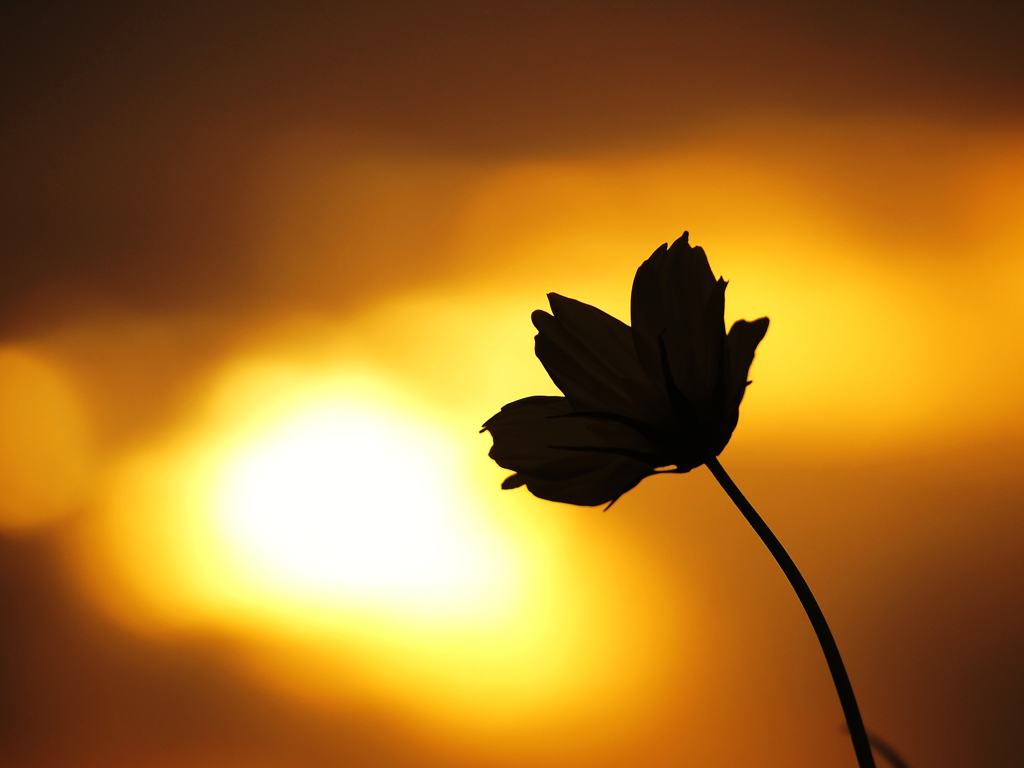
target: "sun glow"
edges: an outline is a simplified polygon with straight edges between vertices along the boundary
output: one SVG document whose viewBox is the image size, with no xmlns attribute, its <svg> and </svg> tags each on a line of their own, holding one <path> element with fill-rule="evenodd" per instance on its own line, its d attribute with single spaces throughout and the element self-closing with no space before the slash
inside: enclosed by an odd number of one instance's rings
<svg viewBox="0 0 1024 768">
<path fill-rule="evenodd" d="M 82 547 L 94 556 L 91 573 L 132 585 L 128 594 L 113 581 L 106 587 L 113 610 L 134 625 L 174 625 L 258 623 L 271 634 L 310 636 L 362 627 L 441 632 L 504 620 L 519 602 L 522 589 L 519 550 L 531 536 L 498 524 L 494 515 L 472 492 L 476 485 L 467 478 L 466 447 L 453 438 L 446 416 L 411 398 L 379 376 L 357 370 L 260 360 L 239 360 L 225 367 L 202 396 L 188 424 L 113 466 L 96 529 L 99 539 Z M 140 598 L 126 604 L 126 594 Z"/>
<path fill-rule="evenodd" d="M 433 605 L 466 596 L 489 568 L 475 553 L 479 549 L 453 491 L 452 449 L 440 436 L 374 405 L 352 400 L 325 400 L 291 414 L 227 458 L 214 494 L 219 526 L 228 546 L 260 577 L 301 591 L 331 594 L 349 602 L 382 601 Z"/>
<path fill-rule="evenodd" d="M 97 514 L 77 530 L 76 561 L 90 593 L 117 621 L 143 634 L 159 637 L 224 637 L 232 646 L 231 660 L 248 675 L 302 699 L 346 706 L 371 701 L 397 707 L 426 728 L 457 726 L 460 732 L 508 733 L 511 726 L 545 729 L 557 721 L 589 745 L 588 714 L 659 687 L 654 665 L 671 612 L 652 570 L 616 537 L 613 518 L 579 530 L 581 514 L 536 514 L 541 504 L 531 497 L 498 490 L 505 472 L 488 458 L 469 390 L 456 410 L 420 393 L 425 387 L 415 372 L 392 373 L 355 357 L 346 335 L 302 330 L 286 338 L 291 353 L 232 358 L 210 376 L 177 426 L 119 459 L 105 476 Z M 616 715 L 616 734 L 650 711 L 638 703 L 629 716 Z"/>
</svg>

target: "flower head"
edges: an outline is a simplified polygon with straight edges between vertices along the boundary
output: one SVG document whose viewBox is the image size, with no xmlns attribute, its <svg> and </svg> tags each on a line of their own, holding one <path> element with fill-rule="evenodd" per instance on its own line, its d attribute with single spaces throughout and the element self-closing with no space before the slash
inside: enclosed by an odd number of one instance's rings
<svg viewBox="0 0 1024 768">
<path fill-rule="evenodd" d="M 552 313 L 536 310 L 531 318 L 537 329 L 536 354 L 564 397 L 534 396 L 511 402 L 482 426 L 494 437 L 490 457 L 514 473 L 501 484 L 506 489 L 524 485 L 539 498 L 587 506 L 613 502 L 647 476 L 661 472 L 686 472 L 721 454 L 733 433 L 756 347 L 767 331 L 768 318 L 736 322 L 726 335 L 723 316 L 726 281 L 714 277 L 703 249 L 689 246 L 687 232 L 670 246 L 663 245 L 639 267 L 633 283 L 631 302 L 632 328 L 594 307 L 553 293 L 548 294 Z"/>
</svg>

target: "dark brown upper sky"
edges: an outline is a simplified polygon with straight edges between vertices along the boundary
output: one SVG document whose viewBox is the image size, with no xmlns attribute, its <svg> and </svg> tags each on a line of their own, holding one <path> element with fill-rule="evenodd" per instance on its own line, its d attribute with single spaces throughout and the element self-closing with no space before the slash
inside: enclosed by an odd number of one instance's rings
<svg viewBox="0 0 1024 768">
<path fill-rule="evenodd" d="M 316 120 L 394 134 L 458 153 L 564 152 L 602 143 L 679 137 L 694 126 L 727 114 L 757 110 L 922 112 L 946 119 L 1015 119 L 1021 116 L 1024 75 L 1020 7 L 1010 3 L 845 3 L 747 2 L 736 3 L 451 3 L 307 4 L 166 4 L 87 10 L 73 3 L 42 8 L 33 3 L 4 23 L 5 125 L 10 137 L 56 140 L 99 131 L 171 131 L 210 122 L 245 121 L 253 133 L 299 121 Z"/>
<path fill-rule="evenodd" d="M 748 2 L 735 3 L 416 3 L 280 4 L 238 3 L 108 4 L 99 10 L 72 3 L 7 5 L 0 28 L 2 95 L 0 169 L 0 231 L 4 232 L 0 333 L 9 338 L 28 326 L 57 321 L 90 298 L 140 310 L 205 307 L 246 296 L 248 275 L 243 242 L 247 175 L 261 146 L 295 127 L 315 127 L 347 137 L 351 150 L 381 144 L 437 157 L 495 160 L 676 144 L 720 124 L 761 114 L 917 116 L 945 123 L 1018 125 L 1024 114 L 1024 52 L 1021 13 L 1015 3 L 836 3 Z"/>
</svg>

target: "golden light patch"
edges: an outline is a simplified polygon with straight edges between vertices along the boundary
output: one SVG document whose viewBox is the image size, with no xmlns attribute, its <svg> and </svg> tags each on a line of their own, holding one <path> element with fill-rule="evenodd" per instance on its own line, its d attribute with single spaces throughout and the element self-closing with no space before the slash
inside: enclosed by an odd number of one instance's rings
<svg viewBox="0 0 1024 768">
<path fill-rule="evenodd" d="M 318 401 L 282 418 L 281 422 L 227 456 L 214 491 L 218 526 L 228 548 L 258 580 L 273 580 L 298 591 L 332 594 L 351 602 L 415 603 L 421 611 L 426 603 L 449 603 L 472 592 L 491 569 L 458 506 L 464 504 L 453 481 L 453 448 L 443 438 L 411 420 L 403 419 L 374 403 L 340 399 Z"/>
<path fill-rule="evenodd" d="M 636 700 L 631 714 L 603 736 L 616 739 L 635 725 L 658 689 L 654 647 L 665 640 L 665 595 L 628 547 L 601 538 L 603 518 L 588 510 L 553 510 L 530 496 L 499 491 L 503 471 L 486 457 L 488 439 L 478 428 L 407 393 L 370 367 L 295 361 L 238 359 L 220 371 L 184 426 L 121 460 L 111 474 L 101 509 L 77 547 L 80 566 L 93 595 L 121 622 L 151 636 L 215 632 L 239 639 L 235 661 L 254 676 L 296 696 L 332 702 L 381 698 L 418 721 L 495 734 L 514 722 L 547 729 L 555 719 L 568 729 L 627 697 Z M 595 522 L 590 533 L 570 541 L 569 530 L 583 515 Z M 317 343 L 319 353 L 331 358 L 330 344 Z"/>
<path fill-rule="evenodd" d="M 152 598 L 150 608 L 170 619 L 169 610 L 188 624 L 207 610 L 218 611 L 238 596 L 257 597 L 264 608 L 300 603 L 330 612 L 364 608 L 399 621 L 430 615 L 474 615 L 485 596 L 492 603 L 507 586 L 511 564 L 508 548 L 475 514 L 458 467 L 462 452 L 430 412 L 416 406 L 378 376 L 277 362 L 241 361 L 223 369 L 192 422 L 161 442 L 126 457 L 113 471 L 100 520 L 115 563 Z M 185 590 L 206 610 L 171 610 L 169 606 L 188 601 Z"/>
<path fill-rule="evenodd" d="M 16 347 L 1 347 L 0 352 L 0 530 L 11 532 L 26 531 L 47 523 L 83 504 L 89 495 L 95 460 L 87 414 L 71 383 L 58 367 L 30 350 Z"/>
</svg>

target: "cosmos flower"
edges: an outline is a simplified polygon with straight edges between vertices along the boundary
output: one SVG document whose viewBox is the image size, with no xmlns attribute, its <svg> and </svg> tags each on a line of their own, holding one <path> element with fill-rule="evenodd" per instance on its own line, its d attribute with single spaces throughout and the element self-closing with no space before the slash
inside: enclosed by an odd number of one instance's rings
<svg viewBox="0 0 1024 768">
<path fill-rule="evenodd" d="M 549 500 L 587 506 L 612 503 L 646 477 L 661 472 L 688 472 L 722 453 L 736 425 L 756 347 L 767 331 L 768 318 L 734 323 L 727 335 L 723 318 L 726 280 L 715 279 L 703 249 L 689 245 L 687 232 L 670 246 L 663 245 L 638 268 L 631 291 L 632 328 L 591 305 L 550 293 L 551 314 L 537 309 L 531 318 L 537 329 L 535 353 L 564 397 L 533 396 L 507 404 L 482 427 L 494 437 L 490 457 L 501 466 L 514 472 L 501 486 L 507 489 L 525 485 L 533 495 Z"/>
<path fill-rule="evenodd" d="M 726 281 L 714 277 L 702 248 L 689 246 L 687 232 L 670 247 L 663 245 L 639 267 L 633 283 L 631 302 L 632 328 L 592 306 L 550 293 L 551 314 L 538 310 L 531 316 L 537 329 L 536 354 L 564 397 L 534 396 L 511 402 L 483 425 L 494 437 L 490 457 L 514 473 L 501 484 L 504 489 L 525 486 L 539 498 L 585 506 L 611 503 L 651 474 L 688 471 L 705 464 L 769 550 L 794 589 L 814 629 L 836 687 L 860 768 L 875 768 L 871 746 L 838 646 L 810 589 L 791 557 L 718 461 L 735 428 L 756 348 L 768 329 L 768 318 L 736 322 L 726 334 L 723 317 Z"/>
</svg>

